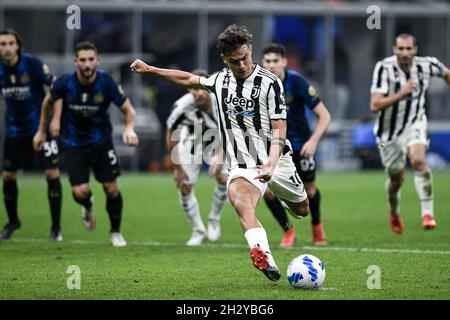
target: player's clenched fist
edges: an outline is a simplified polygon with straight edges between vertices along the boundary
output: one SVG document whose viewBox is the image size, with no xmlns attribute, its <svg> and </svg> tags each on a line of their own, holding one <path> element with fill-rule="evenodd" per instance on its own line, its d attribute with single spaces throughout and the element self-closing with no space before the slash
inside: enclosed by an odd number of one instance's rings
<svg viewBox="0 0 450 320">
<path fill-rule="evenodd" d="M 141 60 L 140 59 L 136 59 L 130 66 L 131 71 L 134 72 L 139 73 L 143 73 L 148 72 L 148 71 L 150 68 L 150 66 Z"/>
</svg>

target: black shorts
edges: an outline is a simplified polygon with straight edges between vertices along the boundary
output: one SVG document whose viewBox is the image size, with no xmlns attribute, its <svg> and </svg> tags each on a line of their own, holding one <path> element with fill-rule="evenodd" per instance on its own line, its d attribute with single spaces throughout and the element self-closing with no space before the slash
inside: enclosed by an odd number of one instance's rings
<svg viewBox="0 0 450 320">
<path fill-rule="evenodd" d="M 50 138 L 45 142 L 41 151 L 35 152 L 32 145 L 32 137 L 18 138 L 10 138 L 6 137 L 4 142 L 3 165 L 3 171 L 11 171 L 15 172 L 19 169 L 30 170 L 34 168 L 37 168 L 45 170 L 50 169 L 55 169 L 59 167 L 59 150 L 57 140 Z"/>
<path fill-rule="evenodd" d="M 300 151 L 296 151 L 294 152 L 293 161 L 294 163 L 302 181 L 305 182 L 311 182 L 315 181 L 316 165 L 315 159 L 314 157 L 308 158 L 303 157 L 299 155 Z"/>
<path fill-rule="evenodd" d="M 118 158 L 111 142 L 97 146 L 77 149 L 78 148 L 64 148 L 64 164 L 69 176 L 70 185 L 75 186 L 90 182 L 89 181 L 91 167 L 94 173 L 95 178 L 98 182 L 102 183 L 115 181 L 120 174 L 120 166 Z"/>
</svg>

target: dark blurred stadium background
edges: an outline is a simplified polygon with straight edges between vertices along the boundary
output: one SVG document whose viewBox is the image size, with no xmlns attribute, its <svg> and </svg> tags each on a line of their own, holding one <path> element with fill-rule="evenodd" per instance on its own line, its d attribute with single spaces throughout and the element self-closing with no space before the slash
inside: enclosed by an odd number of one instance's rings
<svg viewBox="0 0 450 320">
<path fill-rule="evenodd" d="M 332 116 L 332 124 L 318 149 L 318 167 L 329 170 L 369 168 L 381 168 L 371 129 L 374 117 L 369 110 L 369 90 L 375 62 L 391 54 L 394 36 L 401 32 L 412 33 L 418 39 L 419 55 L 433 55 L 450 67 L 450 3 L 439 1 L 386 1 L 382 2 L 362 1 L 261 1 L 143 0 L 96 0 L 74 1 L 52 0 L 0 0 L 0 28 L 14 28 L 23 38 L 26 50 L 46 62 L 57 76 L 67 72 L 72 66 L 74 43 L 83 40 L 90 40 L 98 46 L 101 58 L 101 67 L 111 73 L 116 80 L 121 82 L 137 111 L 136 130 L 141 140 L 140 148 L 130 149 L 119 142 L 122 129 L 120 113 L 113 107 L 112 116 L 115 126 L 116 147 L 124 170 L 164 171 L 170 168 L 164 143 L 165 122 L 173 102 L 184 93 L 184 89 L 168 84 L 153 77 L 144 77 L 130 73 L 129 64 L 137 57 L 157 66 L 178 68 L 189 70 L 199 67 L 214 71 L 223 67 L 215 49 L 215 38 L 227 25 L 235 23 L 248 25 L 254 36 L 254 60 L 260 62 L 262 47 L 269 41 L 283 42 L 289 52 L 289 67 L 305 75 L 317 88 Z M 428 156 L 430 167 L 450 169 L 450 92 L 443 81 L 433 80 L 426 105 L 430 122 L 431 146 Z M 67 6 L 77 4 L 81 10 L 81 30 L 69 30 L 66 26 Z M 378 5 L 381 9 L 381 29 L 369 30 L 365 24 L 370 14 L 366 12 L 369 5 Z M 4 102 L 1 98 L 0 115 L 3 122 Z M 3 124 L 0 131 L 3 137 Z"/>
</svg>

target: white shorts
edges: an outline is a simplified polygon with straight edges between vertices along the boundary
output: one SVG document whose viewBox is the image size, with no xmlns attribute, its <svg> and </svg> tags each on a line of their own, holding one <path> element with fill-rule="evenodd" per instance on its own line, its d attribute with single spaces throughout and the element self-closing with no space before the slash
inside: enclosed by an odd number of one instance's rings
<svg viewBox="0 0 450 320">
<path fill-rule="evenodd" d="M 421 144 L 429 146 L 429 141 L 427 133 L 427 120 L 425 116 L 421 121 L 416 121 L 413 125 L 409 126 L 401 135 L 390 141 L 384 142 L 377 138 L 377 143 L 383 165 L 388 172 L 394 174 L 400 172 L 405 167 L 408 148 L 413 145 Z"/>
<path fill-rule="evenodd" d="M 182 182 L 186 185 L 192 185 L 196 183 L 197 179 L 202 167 L 202 164 L 181 164 L 182 168 L 183 168 L 187 175 L 187 178 Z M 222 169 L 221 174 L 227 174 L 228 172 L 228 168 L 227 164 L 224 164 Z"/>
<path fill-rule="evenodd" d="M 227 184 L 227 188 L 233 179 L 238 178 L 244 178 L 258 188 L 262 198 L 268 186 L 274 195 L 280 198 L 280 199 L 295 203 L 303 202 L 307 197 L 306 191 L 304 185 L 297 172 L 290 153 L 287 153 L 280 158 L 272 176 L 271 180 L 267 183 L 262 182 L 257 179 L 254 179 L 258 174 L 259 169 L 255 168 L 248 169 L 240 168 L 231 169 L 228 176 Z"/>
</svg>

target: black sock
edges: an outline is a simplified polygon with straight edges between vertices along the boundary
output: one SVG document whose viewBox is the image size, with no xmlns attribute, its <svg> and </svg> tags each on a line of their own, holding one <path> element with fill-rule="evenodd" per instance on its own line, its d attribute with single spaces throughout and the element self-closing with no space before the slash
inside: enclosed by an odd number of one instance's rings
<svg viewBox="0 0 450 320">
<path fill-rule="evenodd" d="M 286 231 L 293 227 L 281 203 L 278 198 L 275 197 L 271 200 L 269 200 L 264 197 L 264 199 L 271 212 L 280 225 L 283 229 L 285 231 Z"/>
<path fill-rule="evenodd" d="M 312 220 L 312 224 L 315 225 L 319 224 L 321 222 L 320 211 L 320 202 L 321 196 L 319 190 L 320 189 L 316 189 L 316 194 L 311 198 L 309 198 L 309 203 Z"/>
<path fill-rule="evenodd" d="M 73 195 L 74 200 L 78 203 L 83 206 L 87 209 L 89 209 L 91 208 L 93 203 L 92 203 L 91 199 L 92 193 L 90 190 L 88 196 L 84 199 L 78 199 L 75 195 L 75 193 L 72 193 Z"/>
<path fill-rule="evenodd" d="M 9 223 L 17 223 L 19 220 L 17 210 L 17 203 L 18 193 L 17 182 L 16 180 L 10 181 L 3 180 L 3 186 L 4 202 L 6 209 L 9 221 Z"/>
<path fill-rule="evenodd" d="M 60 223 L 61 216 L 62 196 L 62 188 L 61 183 L 59 177 L 55 179 L 47 179 L 48 189 L 48 197 L 50 208 L 52 223 L 51 229 L 54 231 L 60 231 L 61 228 Z"/>
<path fill-rule="evenodd" d="M 117 196 L 115 198 L 111 198 L 107 197 L 106 208 L 107 211 L 109 215 L 111 224 L 111 228 L 110 232 L 120 232 L 121 217 L 122 213 L 123 203 L 121 193 L 119 192 Z"/>
</svg>

